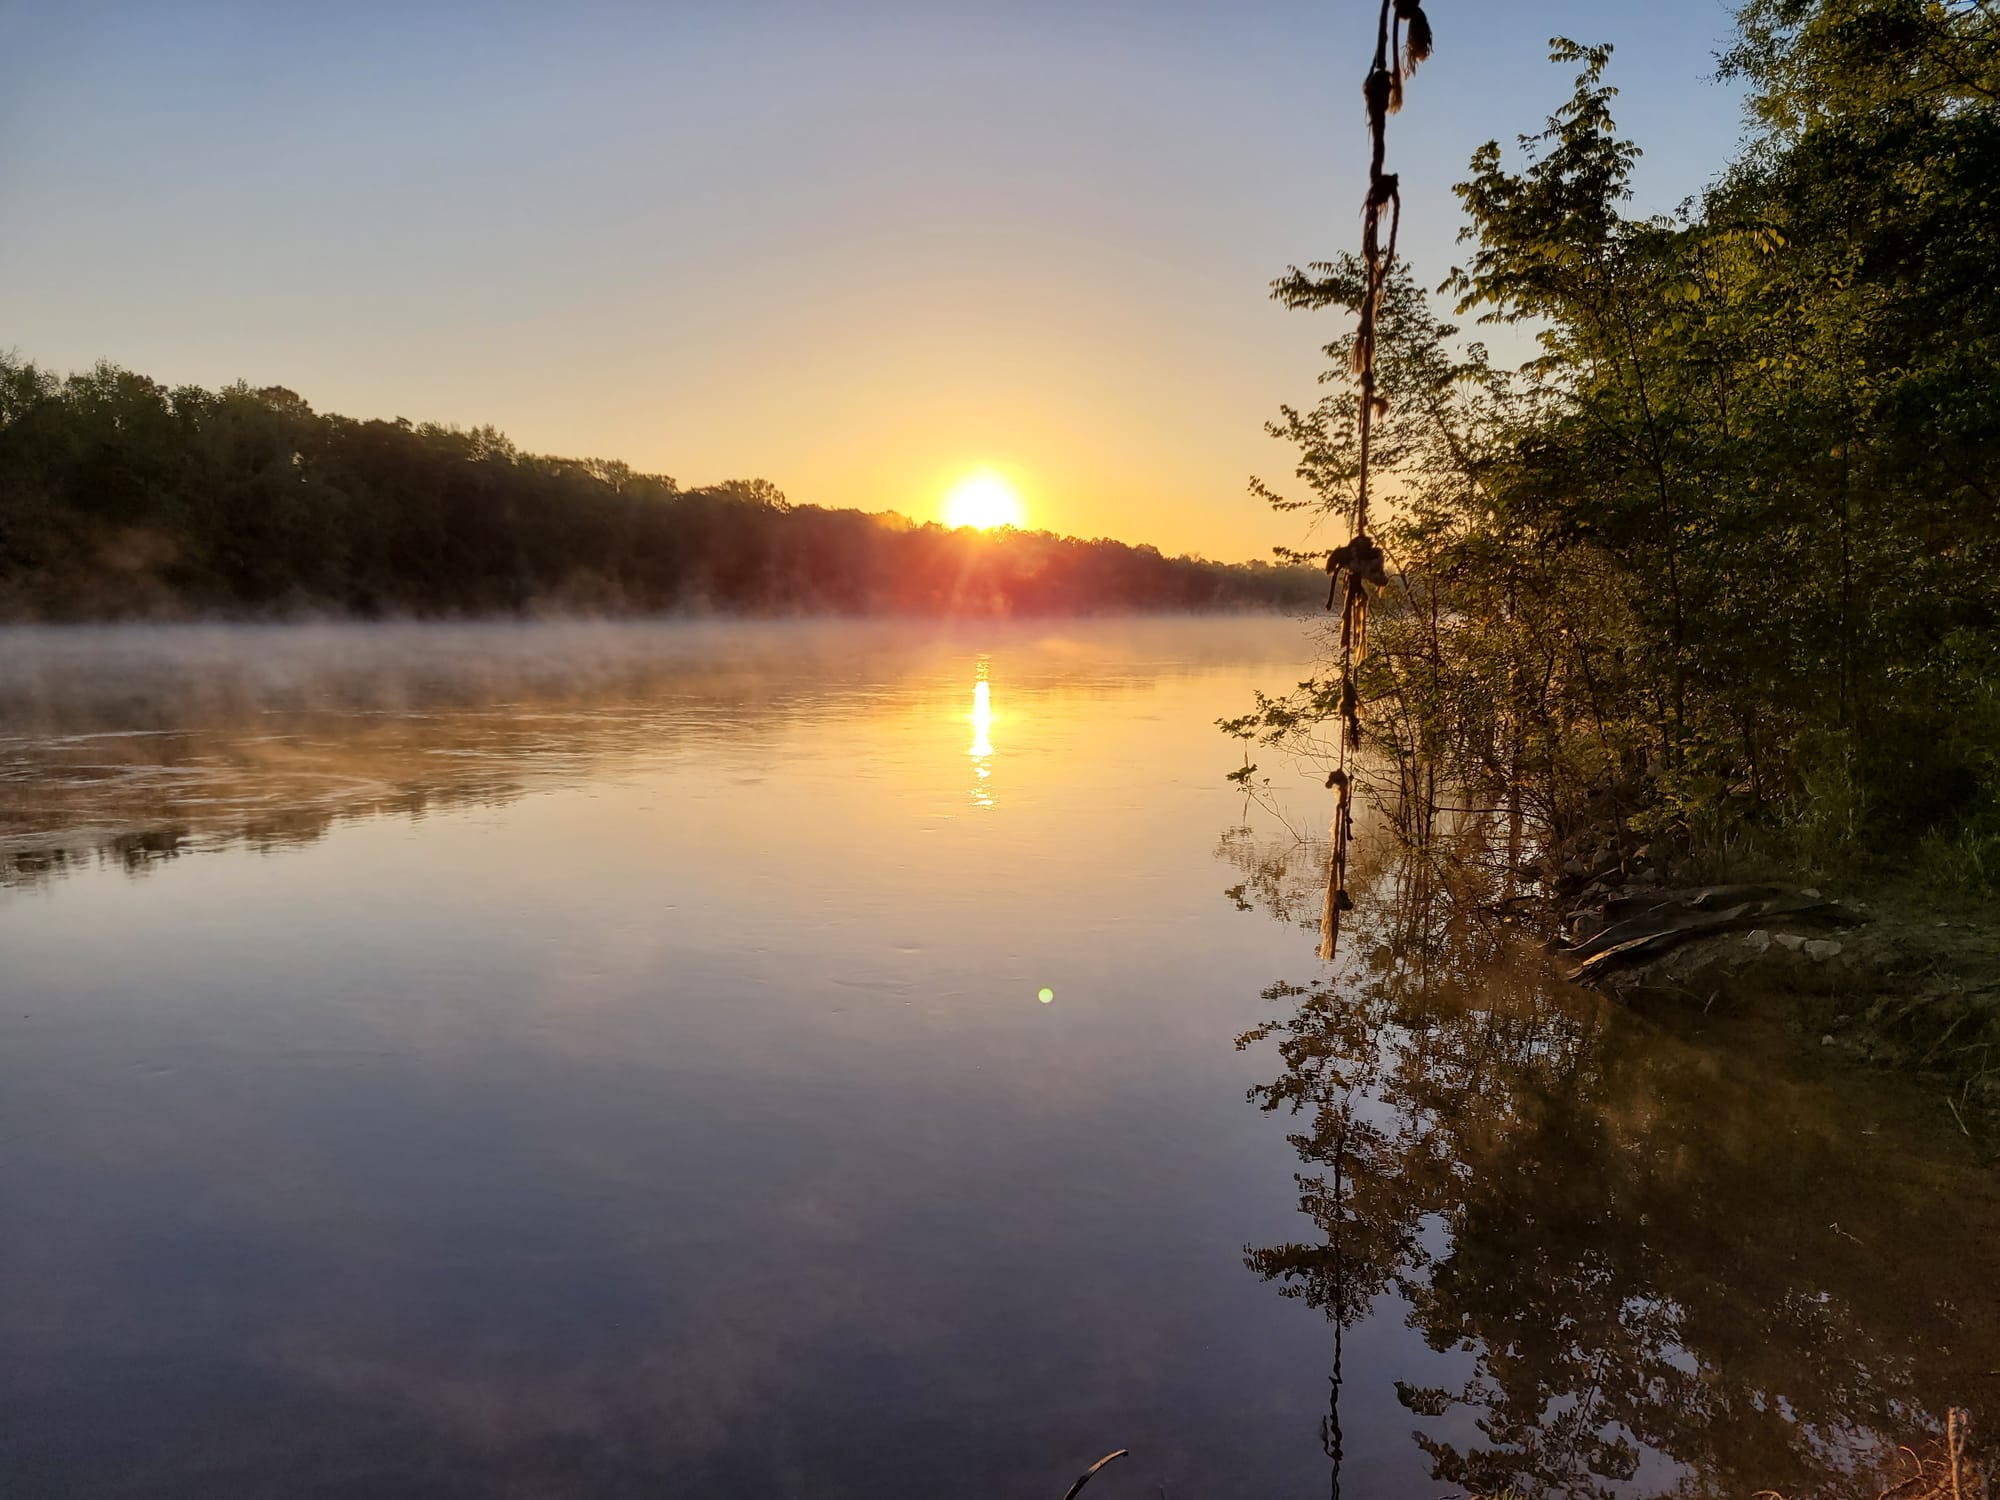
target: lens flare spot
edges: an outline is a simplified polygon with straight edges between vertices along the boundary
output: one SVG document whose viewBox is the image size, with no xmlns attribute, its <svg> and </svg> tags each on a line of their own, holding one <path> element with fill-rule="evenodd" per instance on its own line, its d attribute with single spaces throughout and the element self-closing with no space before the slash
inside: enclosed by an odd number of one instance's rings
<svg viewBox="0 0 2000 1500">
<path fill-rule="evenodd" d="M 1053 990 L 1047 987 L 1039 989 L 1037 997 L 1040 1002 L 1045 1005 L 1052 1003 L 1054 997 Z"/>
</svg>

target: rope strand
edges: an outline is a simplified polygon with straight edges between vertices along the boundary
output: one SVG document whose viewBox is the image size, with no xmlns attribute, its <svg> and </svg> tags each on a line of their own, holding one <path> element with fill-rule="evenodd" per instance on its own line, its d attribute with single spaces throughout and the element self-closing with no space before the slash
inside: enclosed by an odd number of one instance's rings
<svg viewBox="0 0 2000 1500">
<path fill-rule="evenodd" d="M 1349 540 L 1328 554 L 1329 613 L 1339 600 L 1342 615 L 1340 721 L 1337 767 L 1326 783 L 1337 794 L 1332 826 L 1332 847 L 1322 918 L 1321 958 L 1332 959 L 1337 948 L 1340 915 L 1354 905 L 1346 886 L 1347 853 L 1352 831 L 1353 776 L 1348 763 L 1362 743 L 1361 706 L 1355 670 L 1366 655 L 1367 610 L 1374 591 L 1386 585 L 1386 558 L 1368 531 L 1369 482 L 1374 419 L 1388 410 L 1377 389 L 1376 344 L 1382 292 L 1395 256 L 1400 220 L 1399 177 L 1385 171 L 1387 117 L 1401 108 L 1404 81 L 1432 51 L 1432 30 L 1418 0 L 1381 0 L 1373 65 L 1363 84 L 1370 138 L 1369 184 L 1363 212 L 1362 257 L 1366 275 L 1352 361 L 1360 390 L 1358 421 L 1358 481 Z M 1386 249 L 1382 243 L 1381 221 L 1386 209 L 1389 223 Z"/>
</svg>

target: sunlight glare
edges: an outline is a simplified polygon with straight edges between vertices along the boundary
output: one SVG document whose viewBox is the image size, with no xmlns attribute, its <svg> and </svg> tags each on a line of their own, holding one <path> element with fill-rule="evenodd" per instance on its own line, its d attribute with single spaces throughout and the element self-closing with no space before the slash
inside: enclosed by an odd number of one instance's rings
<svg viewBox="0 0 2000 1500">
<path fill-rule="evenodd" d="M 1025 507 L 1017 491 L 1007 479 L 989 470 L 981 470 L 960 480 L 944 497 L 942 511 L 946 525 L 953 528 L 969 527 L 980 530 L 1002 527 L 1020 527 L 1025 521 Z"/>
<path fill-rule="evenodd" d="M 976 665 L 973 704 L 969 718 L 973 729 L 973 742 L 969 749 L 973 764 L 975 778 L 972 790 L 972 803 L 983 809 L 990 809 L 995 805 L 991 785 L 991 763 L 994 752 L 990 736 L 993 718 L 987 660 L 982 657 Z"/>
<path fill-rule="evenodd" d="M 990 736 L 992 714 L 989 682 L 983 679 L 975 681 L 974 698 L 971 720 L 974 732 L 974 742 L 969 752 L 975 758 L 983 759 L 993 754 Z"/>
</svg>

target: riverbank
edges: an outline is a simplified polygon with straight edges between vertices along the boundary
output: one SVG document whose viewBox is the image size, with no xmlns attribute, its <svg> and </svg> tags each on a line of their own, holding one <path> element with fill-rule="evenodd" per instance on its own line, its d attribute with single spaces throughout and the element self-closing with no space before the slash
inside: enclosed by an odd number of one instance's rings
<svg viewBox="0 0 2000 1500">
<path fill-rule="evenodd" d="M 1557 951 L 1568 961 L 1572 978 L 1622 1002 L 1752 1017 L 1785 1027 L 1799 1046 L 1914 1077 L 1939 1092 L 1956 1126 L 1989 1154 L 2000 1139 L 2000 918 L 1990 900 L 1943 894 L 1908 869 L 1818 886 L 1798 880 L 1695 884 L 1670 862 L 1609 834 L 1573 853 L 1549 876 L 1558 922 Z"/>
</svg>

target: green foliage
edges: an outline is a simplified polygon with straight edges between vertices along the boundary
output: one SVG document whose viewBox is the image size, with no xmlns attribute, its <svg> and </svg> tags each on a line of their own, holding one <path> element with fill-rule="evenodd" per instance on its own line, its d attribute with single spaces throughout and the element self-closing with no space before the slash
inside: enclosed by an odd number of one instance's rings
<svg viewBox="0 0 2000 1500">
<path fill-rule="evenodd" d="M 1795 759 L 1796 775 L 1786 822 L 1798 860 L 1810 874 L 1837 873 L 1851 864 L 1860 851 L 1868 821 L 1870 786 L 1860 773 L 1862 764 L 1852 734 L 1842 731 L 1808 733 Z"/>
<path fill-rule="evenodd" d="M 1957 726 L 1960 746 L 1950 753 L 1968 763 L 1978 790 L 1969 809 L 1955 822 L 1933 827 L 1925 835 L 1920 849 L 1919 872 L 1943 894 L 2000 895 L 2000 664 L 1990 654 L 1968 672 L 1976 675 L 1976 686 Z"/>
<path fill-rule="evenodd" d="M 1622 212 L 1637 148 L 1615 133 L 1609 49 L 1556 41 L 1553 59 L 1578 68 L 1573 94 L 1520 149 L 1520 164 L 1489 142 L 1458 188 L 1470 257 L 1445 283 L 1461 313 L 1532 328 L 1540 350 L 1521 371 L 1501 372 L 1432 315 L 1408 275 L 1399 276 L 1381 337 L 1393 437 L 1376 449 L 1400 502 L 1387 544 L 1402 572 L 1386 595 L 1362 692 L 1394 795 L 1411 793 L 1414 765 L 1437 766 L 1446 783 L 1509 798 L 1552 831 L 1609 811 L 1698 852 L 1732 848 L 1753 828 L 1779 832 L 1796 859 L 1821 869 L 1928 835 L 1969 871 L 1984 868 L 1972 824 L 1991 803 L 2000 757 L 2000 721 L 1982 710 L 2000 651 L 2000 215 L 2000 131 L 1991 7 L 1892 0 L 1751 0 L 1725 69 L 1751 80 L 1764 129 L 1708 193 L 1671 219 L 1635 219 Z M 1309 498 L 1265 498 L 1330 512 L 1351 492 L 1353 391 L 1336 343 L 1324 402 L 1271 426 L 1297 446 Z M 1273 294 L 1294 307 L 1353 306 L 1351 266 L 1287 275 Z M 1315 704 L 1295 698 L 1260 723 L 1267 738 L 1308 749 Z"/>
<path fill-rule="evenodd" d="M 1738 13 L 1739 39 L 1723 57 L 1723 76 L 1747 79 L 1754 86 L 1753 108 L 1772 131 L 1791 136 L 1892 105 L 1913 104 L 1933 109 L 2000 100 L 2000 16 L 1986 0 L 1747 0 Z"/>
<path fill-rule="evenodd" d="M 78 618 L 195 613 L 466 614 L 539 610 L 615 612 L 696 609 L 997 614 L 1298 606 L 1312 596 L 1316 581 L 1300 568 L 1163 557 L 1155 548 L 1023 532 L 977 535 L 875 515 L 794 505 L 761 478 L 692 490 L 616 461 L 525 455 L 498 431 L 321 416 L 286 388 L 172 389 L 108 364 L 64 378 L 0 354 L 0 618 Z"/>
<path fill-rule="evenodd" d="M 1919 869 L 1926 880 L 1942 895 L 2000 894 L 2000 827 L 1990 814 L 1954 827 L 1935 829 L 1925 836 L 1919 851 Z"/>
</svg>

